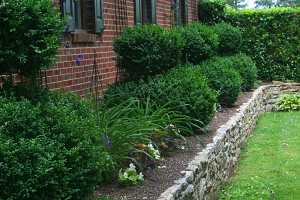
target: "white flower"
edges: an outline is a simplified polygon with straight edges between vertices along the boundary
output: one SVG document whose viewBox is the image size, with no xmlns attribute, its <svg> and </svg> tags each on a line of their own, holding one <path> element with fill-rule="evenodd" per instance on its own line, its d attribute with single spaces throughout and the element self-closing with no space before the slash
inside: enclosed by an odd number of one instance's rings
<svg viewBox="0 0 300 200">
<path fill-rule="evenodd" d="M 144 176 L 141 171 L 139 174 L 139 180 L 143 181 L 144 180 Z"/>
<path fill-rule="evenodd" d="M 168 126 L 173 129 L 174 127 L 175 129 L 175 125 L 171 124 Z"/>
<path fill-rule="evenodd" d="M 129 169 L 134 170 L 136 170 L 136 166 L 132 163 L 129 164 Z"/>
<path fill-rule="evenodd" d="M 160 152 L 158 150 L 154 150 L 154 157 L 157 161 L 158 160 L 160 159 Z"/>
<path fill-rule="evenodd" d="M 126 172 L 125 171 L 123 175 L 124 177 L 125 178 L 127 179 L 128 177 L 128 173 Z"/>
<path fill-rule="evenodd" d="M 147 145 L 150 150 L 153 150 L 154 148 L 152 144 L 153 143 L 150 143 Z"/>
</svg>

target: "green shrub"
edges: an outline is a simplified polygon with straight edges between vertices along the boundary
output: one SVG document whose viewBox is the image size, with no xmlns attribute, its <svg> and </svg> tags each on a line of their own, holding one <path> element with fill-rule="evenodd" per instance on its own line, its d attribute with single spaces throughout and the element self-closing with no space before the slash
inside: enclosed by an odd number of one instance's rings
<svg viewBox="0 0 300 200">
<path fill-rule="evenodd" d="M 200 21 L 209 24 L 214 24 L 219 22 L 223 20 L 225 17 L 226 4 L 225 1 L 221 0 L 200 0 L 198 6 L 198 14 Z"/>
<path fill-rule="evenodd" d="M 219 43 L 218 36 L 212 27 L 200 24 L 201 23 L 194 23 L 180 29 L 181 34 L 184 41 L 183 55 L 186 60 L 187 63 L 198 64 L 207 59 L 213 56 L 216 52 Z"/>
<path fill-rule="evenodd" d="M 253 59 L 253 61 L 257 64 L 258 72 L 258 79 L 270 81 L 273 80 L 288 80 L 297 79 L 297 69 L 300 65 L 300 59 L 299 55 L 300 51 L 300 29 L 298 28 L 300 23 L 300 8 L 274 8 L 270 9 L 243 10 L 235 11 L 227 11 L 226 21 L 230 23 L 234 26 L 240 27 L 243 31 L 244 42 L 242 47 L 242 51 Z"/>
<path fill-rule="evenodd" d="M 275 108 L 279 111 L 289 111 L 287 112 L 295 111 L 299 111 L 300 109 L 300 94 L 283 94 L 285 95 L 281 95 L 276 103 Z"/>
<path fill-rule="evenodd" d="M 150 75 L 158 74 L 164 72 L 180 63 L 181 61 L 182 49 L 183 43 L 179 33 L 176 31 L 168 30 L 164 29 L 159 26 L 155 25 L 147 25 L 145 26 L 140 26 L 132 28 L 128 28 L 124 30 L 120 37 L 115 40 L 113 46 L 116 53 L 117 57 L 118 66 L 123 69 L 128 73 L 130 79 L 135 79 L 144 78 Z"/>
<path fill-rule="evenodd" d="M 215 28 L 217 33 L 219 37 L 220 44 L 218 49 L 219 53 L 224 55 L 233 54 L 239 52 L 243 41 L 242 37 L 242 33 L 239 28 L 234 27 L 231 25 L 223 22 L 215 25 Z"/>
<path fill-rule="evenodd" d="M 242 81 L 242 85 L 241 87 L 242 91 L 248 91 L 255 87 L 254 86 L 254 85 L 257 78 L 257 69 L 255 64 L 252 59 L 244 54 L 237 54 L 237 55 L 229 57 L 228 60 L 232 63 L 232 67 L 234 67 L 240 74 Z"/>
<path fill-rule="evenodd" d="M 0 34 L 0 73 L 6 73 L 19 72 L 24 75 L 31 76 L 35 76 L 40 68 L 47 68 L 53 61 L 57 52 L 57 48 L 59 47 L 59 36 L 61 35 L 63 28 L 63 24 L 60 15 L 54 8 L 50 0 L 7 0 L 1 1 L 0 8 L 0 25 L 1 29 Z"/>
<path fill-rule="evenodd" d="M 207 124 L 213 116 L 215 110 L 216 98 L 215 92 L 208 87 L 206 79 L 201 75 L 200 75 L 191 67 L 180 67 L 172 70 L 164 76 L 158 76 L 147 81 L 141 80 L 140 81 L 123 83 L 112 86 L 107 90 L 104 96 L 104 102 L 108 107 L 119 104 L 130 98 L 137 98 L 143 102 L 149 99 L 153 105 L 162 105 L 166 106 L 170 109 L 178 112 L 182 114 L 199 120 L 202 122 L 202 126 Z"/>
<path fill-rule="evenodd" d="M 88 104 L 73 95 L 64 95 L 55 93 L 50 95 L 49 100 L 44 104 L 38 104 L 34 105 L 29 101 L 24 99 L 18 101 L 12 98 L 0 97 L 0 175 L 1 179 L 0 184 L 1 189 L 0 194 L 1 199 L 31 200 L 40 199 L 50 200 L 61 199 L 87 199 L 94 190 L 96 185 L 107 180 L 115 166 L 109 155 L 100 144 L 100 134 L 97 129 L 95 117 Z"/>
<path fill-rule="evenodd" d="M 199 71 L 205 75 L 208 79 L 209 86 L 219 92 L 219 102 L 221 105 L 228 106 L 232 106 L 235 102 L 240 93 L 242 81 L 240 76 L 238 72 L 232 67 L 231 62 L 228 62 L 227 58 L 217 57 L 215 58 L 210 60 L 204 63 L 198 67 Z"/>
</svg>

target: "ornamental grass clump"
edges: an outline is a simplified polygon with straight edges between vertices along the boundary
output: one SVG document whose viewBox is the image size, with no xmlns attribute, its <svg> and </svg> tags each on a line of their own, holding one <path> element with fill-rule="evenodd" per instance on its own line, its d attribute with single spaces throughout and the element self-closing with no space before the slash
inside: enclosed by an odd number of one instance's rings
<svg viewBox="0 0 300 200">
<path fill-rule="evenodd" d="M 198 73 L 190 66 L 176 67 L 167 73 L 167 74 L 154 77 L 147 80 L 134 81 L 122 83 L 109 87 L 104 96 L 104 105 L 107 107 L 111 107 L 120 104 L 125 101 L 132 98 L 139 99 L 142 104 L 149 98 L 150 103 L 154 108 L 163 106 L 167 109 L 180 115 L 190 118 L 190 123 L 185 123 L 183 127 L 191 127 L 195 128 L 200 126 L 203 127 L 211 120 L 216 108 L 217 96 L 215 91 L 209 88 L 206 78 Z"/>
</svg>

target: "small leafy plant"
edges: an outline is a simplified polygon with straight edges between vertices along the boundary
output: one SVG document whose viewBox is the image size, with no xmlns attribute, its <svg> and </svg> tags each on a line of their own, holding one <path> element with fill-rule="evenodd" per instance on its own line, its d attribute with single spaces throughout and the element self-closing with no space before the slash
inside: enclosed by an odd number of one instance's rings
<svg viewBox="0 0 300 200">
<path fill-rule="evenodd" d="M 286 111 L 290 112 L 292 111 L 296 111 L 300 110 L 300 94 L 285 94 L 281 96 L 280 96 L 275 106 L 278 111 Z"/>
<path fill-rule="evenodd" d="M 136 167 L 133 163 L 130 163 L 128 168 L 124 171 L 121 169 L 120 168 L 119 174 L 118 181 L 121 185 L 125 186 L 136 185 L 140 184 L 144 181 L 144 177 L 142 173 L 143 172 L 138 173 Z"/>
<path fill-rule="evenodd" d="M 152 143 L 149 143 L 147 146 L 148 154 L 149 152 L 150 156 L 156 160 L 159 160 L 161 158 L 159 150 L 155 148 L 154 147 Z"/>
</svg>

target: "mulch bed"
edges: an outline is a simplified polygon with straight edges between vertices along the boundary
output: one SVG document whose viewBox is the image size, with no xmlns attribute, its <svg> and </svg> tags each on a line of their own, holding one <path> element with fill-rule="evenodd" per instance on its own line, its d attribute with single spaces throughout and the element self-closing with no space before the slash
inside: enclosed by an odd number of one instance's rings
<svg viewBox="0 0 300 200">
<path fill-rule="evenodd" d="M 199 152 L 206 147 L 207 144 L 211 143 L 217 129 L 222 125 L 229 120 L 229 118 L 235 114 L 240 105 L 248 101 L 252 97 L 252 92 L 241 93 L 234 107 L 228 108 L 224 108 L 220 111 L 216 113 L 213 119 L 208 126 L 208 134 L 202 134 L 189 137 L 186 138 L 186 142 L 184 150 L 179 148 L 176 152 L 174 152 L 159 163 L 159 167 L 144 174 L 145 178 L 144 184 L 140 186 L 128 187 L 121 187 L 116 183 L 99 188 L 96 192 L 97 196 L 101 195 L 105 196 L 109 196 L 118 200 L 155 200 L 169 187 L 173 185 L 174 181 L 178 179 L 182 176 L 181 172 L 186 168 L 188 164 L 196 155 Z"/>
</svg>

